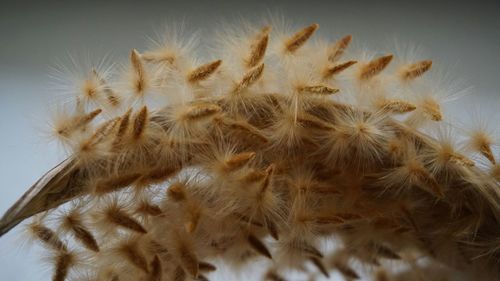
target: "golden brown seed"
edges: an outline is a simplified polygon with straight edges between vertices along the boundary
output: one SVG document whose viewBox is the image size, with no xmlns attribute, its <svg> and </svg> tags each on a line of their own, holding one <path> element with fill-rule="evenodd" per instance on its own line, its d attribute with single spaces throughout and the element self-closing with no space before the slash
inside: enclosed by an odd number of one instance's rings
<svg viewBox="0 0 500 281">
<path fill-rule="evenodd" d="M 328 60 L 331 62 L 335 62 L 343 55 L 346 48 L 348 47 L 352 40 L 352 36 L 351 35 L 347 35 L 336 42 L 329 51 Z"/>
<path fill-rule="evenodd" d="M 255 158 L 256 153 L 254 152 L 244 152 L 235 155 L 226 161 L 225 162 L 225 169 L 227 172 L 231 172 L 241 168 L 245 165 L 251 160 Z"/>
<path fill-rule="evenodd" d="M 251 234 L 247 236 L 247 241 L 248 241 L 250 246 L 257 252 L 270 259 L 272 259 L 272 258 L 271 254 L 267 248 L 258 238 Z"/>
<path fill-rule="evenodd" d="M 263 224 L 247 216 L 237 212 L 233 212 L 232 215 L 238 220 L 246 224 L 251 224 L 255 226 L 262 227 L 263 227 Z"/>
<path fill-rule="evenodd" d="M 265 26 L 261 31 L 256 37 L 250 48 L 250 54 L 246 62 L 247 67 L 250 68 L 254 67 L 261 62 L 265 55 L 269 39 L 270 26 Z"/>
<path fill-rule="evenodd" d="M 329 278 L 330 276 L 328 272 L 328 271 L 325 266 L 320 259 L 313 257 L 310 258 L 311 261 L 319 270 L 326 278 Z"/>
<path fill-rule="evenodd" d="M 237 84 L 233 90 L 234 95 L 235 94 L 240 93 L 240 92 L 254 84 L 256 81 L 260 79 L 263 73 L 264 68 L 264 64 L 263 63 L 256 67 L 255 67 L 245 74 L 241 81 Z"/>
<path fill-rule="evenodd" d="M 369 245 L 369 249 L 377 255 L 383 258 L 397 260 L 401 259 L 401 256 L 399 255 L 391 249 L 384 245 L 376 243 L 372 243 Z"/>
<path fill-rule="evenodd" d="M 375 275 L 375 281 L 390 281 L 390 279 L 386 272 L 383 270 L 378 270 Z"/>
<path fill-rule="evenodd" d="M 93 147 L 97 145 L 107 138 L 114 130 L 119 123 L 121 119 L 118 117 L 107 121 L 97 128 L 94 133 L 82 146 L 86 145 L 90 147 L 89 148 Z"/>
<path fill-rule="evenodd" d="M 146 279 L 146 281 L 160 281 L 162 280 L 162 276 L 163 274 L 161 261 L 157 255 L 156 254 L 153 260 L 150 265 L 151 270 Z"/>
<path fill-rule="evenodd" d="M 141 110 L 135 117 L 133 127 L 132 135 L 135 140 L 136 140 L 140 139 L 144 132 L 147 125 L 148 117 L 148 110 L 146 106 L 144 106 Z"/>
<path fill-rule="evenodd" d="M 309 26 L 308 26 L 294 34 L 292 37 L 285 41 L 285 48 L 287 52 L 293 53 L 294 52 L 302 46 L 312 35 L 319 27 L 319 25 L 317 24 L 313 24 Z"/>
<path fill-rule="evenodd" d="M 420 61 L 410 65 L 404 67 L 401 71 L 401 78 L 405 80 L 411 80 L 416 78 L 420 76 L 426 72 L 430 69 L 432 65 L 432 61 L 430 60 L 423 60 L 425 61 Z"/>
<path fill-rule="evenodd" d="M 157 205 L 148 203 L 149 202 L 142 202 L 137 209 L 138 212 L 149 215 L 154 216 L 158 216 L 163 213 L 162 212 L 161 208 Z"/>
<path fill-rule="evenodd" d="M 116 134 L 115 139 L 113 143 L 113 147 L 116 148 L 120 145 L 129 127 L 131 112 L 132 114 L 132 109 L 129 109 L 124 115 L 121 119 L 120 122 L 117 133 Z"/>
<path fill-rule="evenodd" d="M 74 255 L 65 251 L 61 251 L 56 258 L 55 270 L 54 271 L 52 279 L 54 281 L 65 281 L 68 274 L 71 267 L 75 261 Z"/>
<path fill-rule="evenodd" d="M 190 72 L 187 79 L 189 83 L 195 83 L 201 81 L 202 81 L 208 78 L 218 69 L 222 62 L 222 60 L 216 60 L 216 61 L 202 65 L 202 66 L 198 67 Z"/>
<path fill-rule="evenodd" d="M 426 188 L 430 188 L 431 193 L 438 198 L 444 198 L 444 193 L 438 182 L 436 180 L 421 164 L 415 164 L 417 163 L 410 165 L 409 170 L 410 174 L 415 178 L 420 185 L 419 186 Z"/>
<path fill-rule="evenodd" d="M 334 265 L 335 268 L 344 276 L 348 279 L 359 279 L 360 277 L 353 269 L 346 264 L 339 262 L 335 262 Z"/>
<path fill-rule="evenodd" d="M 310 86 L 303 86 L 298 88 L 298 91 L 301 93 L 308 93 L 322 95 L 329 95 L 337 93 L 341 90 L 334 88 L 333 88 L 326 85 L 312 85 Z"/>
<path fill-rule="evenodd" d="M 169 186 L 168 190 L 167 188 L 167 193 L 168 197 L 174 201 L 178 202 L 186 200 L 185 187 L 185 185 L 179 182 L 178 182 Z"/>
<path fill-rule="evenodd" d="M 120 102 L 120 100 L 117 94 L 107 85 L 107 81 L 102 77 L 99 74 L 96 69 L 92 69 L 92 75 L 99 81 L 99 85 L 105 88 L 103 90 L 110 105 L 114 106 L 115 107 L 119 106 Z"/>
<path fill-rule="evenodd" d="M 410 112 L 416 109 L 415 105 L 405 101 L 399 100 L 388 100 L 384 102 L 383 102 L 380 107 L 383 111 L 395 113 L 405 113 Z"/>
<path fill-rule="evenodd" d="M 349 61 L 331 66 L 327 67 L 324 71 L 323 74 L 323 78 L 326 79 L 333 77 L 333 76 L 338 74 L 351 66 L 357 63 L 357 61 L 352 60 L 350 61 Z"/>
<path fill-rule="evenodd" d="M 393 55 L 386 55 L 388 56 L 384 56 L 374 59 L 363 66 L 361 67 L 359 77 L 362 80 L 366 80 L 371 78 L 375 76 L 385 69 L 392 60 L 393 59 Z"/>
<path fill-rule="evenodd" d="M 266 217 L 265 220 L 265 222 L 267 229 L 272 237 L 276 240 L 279 240 L 279 234 L 278 229 L 275 223 L 271 220 Z"/>
<path fill-rule="evenodd" d="M 275 168 L 276 168 L 274 164 L 271 164 L 265 171 L 265 176 L 263 182 L 261 183 L 260 190 L 260 195 L 263 196 L 268 189 L 270 185 L 271 178 L 274 172 Z"/>
<path fill-rule="evenodd" d="M 263 144 L 268 143 L 268 139 L 256 128 L 250 124 L 246 122 L 230 122 L 228 125 L 230 130 L 234 132 L 236 136 L 236 137 L 240 137 L 242 139 L 247 139 L 256 140 L 261 143 Z"/>
<path fill-rule="evenodd" d="M 216 270 L 217 269 L 216 266 L 210 263 L 206 262 L 200 262 L 199 265 L 199 270 L 203 272 L 212 272 Z"/>
<path fill-rule="evenodd" d="M 334 126 L 322 120 L 311 115 L 304 115 L 302 116 L 298 116 L 297 119 L 297 123 L 301 125 L 302 127 L 329 131 L 334 130 Z"/>
<path fill-rule="evenodd" d="M 496 179 L 496 181 L 500 182 L 500 164 L 496 164 L 491 168 L 491 172 L 490 172 L 494 179 Z"/>
<path fill-rule="evenodd" d="M 78 240 L 88 249 L 95 252 L 99 252 L 99 247 L 95 238 L 92 234 L 83 224 L 77 217 L 71 214 L 65 217 L 65 224 L 69 226 L 75 237 Z"/>
<path fill-rule="evenodd" d="M 179 258 L 181 262 L 183 267 L 191 276 L 192 277 L 196 279 L 198 277 L 199 271 L 199 263 L 197 258 L 193 252 L 188 249 L 186 245 L 182 244 L 179 247 Z"/>
<path fill-rule="evenodd" d="M 303 252 L 312 257 L 321 258 L 319 259 L 323 258 L 323 254 L 317 249 L 313 246 L 307 243 L 303 242 L 298 245 L 294 245 L 294 249 L 295 248 L 298 250 Z"/>
<path fill-rule="evenodd" d="M 279 275 L 275 272 L 271 270 L 267 272 L 265 276 L 266 280 L 275 281 L 287 281 L 286 279 Z"/>
<path fill-rule="evenodd" d="M 192 206 L 189 206 L 188 215 L 189 219 L 185 224 L 185 228 L 187 233 L 193 233 L 196 229 L 201 216 L 201 212 L 199 208 L 195 205 L 193 204 L 189 204 Z"/>
<path fill-rule="evenodd" d="M 174 270 L 173 276 L 174 274 L 173 279 L 175 281 L 185 281 L 186 279 L 186 274 L 183 268 L 179 266 Z"/>
<path fill-rule="evenodd" d="M 183 118 L 193 121 L 197 121 L 212 117 L 217 114 L 222 110 L 218 105 L 212 104 L 206 103 L 208 104 L 200 104 L 192 105 L 185 110 L 187 111 L 183 114 Z"/>
<path fill-rule="evenodd" d="M 433 101 L 428 100 L 423 102 L 423 109 L 426 114 L 428 115 L 431 120 L 436 121 L 441 121 L 443 120 L 443 116 L 441 110 L 441 108 L 439 104 Z"/>
<path fill-rule="evenodd" d="M 461 166 L 471 167 L 476 165 L 475 164 L 474 161 L 473 161 L 462 155 L 456 153 L 450 156 L 450 160 L 451 162 Z"/>
<path fill-rule="evenodd" d="M 69 135 L 77 130 L 85 130 L 87 125 L 95 119 L 102 111 L 101 109 L 97 109 L 87 114 L 73 118 L 67 125 L 57 130 L 57 134 L 61 135 L 62 136 L 69 136 Z"/>
<path fill-rule="evenodd" d="M 134 88 L 135 92 L 141 94 L 144 92 L 146 83 L 145 76 L 145 72 L 144 67 L 139 54 L 134 48 L 131 52 L 130 58 L 133 70 L 135 75 Z"/>
<path fill-rule="evenodd" d="M 493 164 L 496 164 L 495 156 L 494 158 L 493 152 L 489 143 L 482 143 L 480 146 L 479 152 L 485 157 Z"/>
<path fill-rule="evenodd" d="M 111 208 L 107 210 L 106 215 L 108 221 L 112 223 L 122 227 L 136 232 L 145 234 L 147 232 L 143 226 L 136 220 L 123 211 L 118 208 Z"/>
<path fill-rule="evenodd" d="M 30 225 L 30 229 L 34 236 L 46 245 L 57 251 L 67 251 L 67 247 L 52 230 L 42 225 L 38 224 L 32 224 L 34 225 Z"/>
<path fill-rule="evenodd" d="M 125 257 L 127 261 L 139 269 L 147 273 L 149 271 L 147 259 L 140 251 L 137 244 L 135 242 L 131 242 L 120 245 L 118 251 Z"/>
<path fill-rule="evenodd" d="M 141 55 L 142 59 L 147 62 L 161 63 L 168 64 L 170 65 L 174 63 L 175 59 L 175 55 L 172 53 L 151 52 L 146 52 Z"/>
</svg>

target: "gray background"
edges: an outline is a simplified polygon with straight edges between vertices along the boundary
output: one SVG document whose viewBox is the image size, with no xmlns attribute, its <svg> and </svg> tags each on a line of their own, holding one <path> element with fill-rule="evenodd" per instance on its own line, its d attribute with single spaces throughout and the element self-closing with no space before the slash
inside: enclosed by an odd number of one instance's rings
<svg viewBox="0 0 500 281">
<path fill-rule="evenodd" d="M 353 34 L 357 47 L 367 47 L 385 52 L 393 52 L 395 41 L 423 46 L 425 55 L 452 75 L 465 81 L 464 86 L 473 86 L 470 94 L 454 104 L 450 104 L 451 111 L 460 119 L 467 118 L 472 105 L 480 104 L 485 115 L 490 116 L 493 123 L 500 121 L 499 115 L 500 31 L 500 1 L 262 1 L 162 1 L 157 2 L 131 1 L 114 2 L 110 1 L 0 1 L 0 213 L 4 212 L 42 174 L 61 160 L 63 155 L 56 145 L 47 142 L 43 129 L 48 118 L 47 107 L 57 99 L 49 86 L 48 69 L 55 61 L 69 53 L 90 53 L 97 58 L 109 52 L 116 58 L 126 58 L 133 47 L 140 49 L 146 46 L 146 35 L 151 35 L 165 24 L 181 21 L 186 23 L 188 31 L 201 30 L 202 34 L 208 34 L 222 23 L 236 23 L 239 18 L 250 19 L 266 18 L 268 14 L 282 15 L 296 26 L 316 22 L 320 24 L 320 34 L 332 39 L 345 34 Z M 43 266 L 38 251 L 19 246 L 22 240 L 22 226 L 0 238 L 0 280 L 50 280 L 50 266 Z"/>
</svg>

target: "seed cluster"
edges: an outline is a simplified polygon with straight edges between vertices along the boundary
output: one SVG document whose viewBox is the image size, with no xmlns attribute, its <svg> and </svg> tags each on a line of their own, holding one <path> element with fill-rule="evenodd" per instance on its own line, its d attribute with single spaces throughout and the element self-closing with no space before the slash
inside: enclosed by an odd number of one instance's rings
<svg viewBox="0 0 500 281">
<path fill-rule="evenodd" d="M 222 268 L 243 272 L 257 262 L 265 268 L 250 275 L 252 280 L 294 280 L 301 275 L 311 279 L 338 274 L 346 280 L 444 280 L 460 274 L 471 280 L 498 280 L 500 276 L 500 167 L 495 156 L 495 137 L 485 130 L 474 130 L 464 143 L 458 143 L 450 125 L 443 125 L 442 96 L 427 73 L 433 64 L 430 60 L 404 62 L 392 55 L 346 59 L 352 36 L 346 36 L 332 44 L 312 38 L 319 25 L 313 24 L 291 34 L 268 26 L 224 33 L 221 37 L 220 59 L 198 64 L 192 53 L 192 42 L 169 38 L 150 51 L 133 50 L 123 78 L 117 80 L 109 69 L 100 65 L 90 67 L 72 88 L 77 95 L 73 108 L 54 121 L 54 134 L 73 152 L 36 194 L 30 193 L 8 212 L 0 224 L 2 233 L 24 218 L 35 215 L 27 229 L 53 256 L 53 280 L 121 280 L 206 280 Z"/>
</svg>

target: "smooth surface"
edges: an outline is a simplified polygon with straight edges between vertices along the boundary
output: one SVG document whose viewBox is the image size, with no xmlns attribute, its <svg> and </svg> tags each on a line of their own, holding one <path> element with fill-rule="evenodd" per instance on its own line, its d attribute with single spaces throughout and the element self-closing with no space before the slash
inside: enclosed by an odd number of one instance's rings
<svg viewBox="0 0 500 281">
<path fill-rule="evenodd" d="M 99 58 L 107 54 L 122 61 L 126 59 L 131 48 L 142 49 L 147 46 L 147 36 L 152 36 L 166 24 L 184 22 L 187 34 L 199 29 L 203 37 L 208 37 L 224 23 L 237 23 L 240 18 L 252 20 L 280 15 L 297 27 L 316 22 L 320 24 L 319 34 L 333 40 L 345 34 L 353 34 L 355 48 L 366 48 L 384 53 L 396 51 L 394 42 L 422 46 L 424 56 L 434 60 L 435 71 L 442 70 L 452 77 L 462 80 L 464 87 L 473 87 L 469 96 L 448 105 L 453 117 L 466 122 L 472 109 L 479 105 L 483 114 L 494 125 L 498 124 L 500 103 L 500 54 L 500 1 L 413 1 L 204 1 L 162 1 L 154 2 L 134 1 L 16 1 L 1 1 L 0 8 L 0 214 L 5 211 L 42 175 L 63 159 L 64 155 L 57 146 L 44 137 L 47 126 L 49 105 L 62 99 L 50 87 L 49 69 L 59 57 L 63 59 L 69 54 L 91 54 L 91 58 Z M 18 227 L 0 239 L 0 280 L 50 280 L 51 266 L 43 266 L 38 250 L 29 251 L 22 247 L 22 227 Z"/>
</svg>

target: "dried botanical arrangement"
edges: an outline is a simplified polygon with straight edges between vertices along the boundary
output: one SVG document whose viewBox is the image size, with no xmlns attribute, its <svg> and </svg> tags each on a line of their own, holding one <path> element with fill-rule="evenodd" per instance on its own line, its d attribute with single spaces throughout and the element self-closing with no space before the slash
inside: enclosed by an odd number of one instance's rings
<svg viewBox="0 0 500 281">
<path fill-rule="evenodd" d="M 351 57 L 348 48 L 352 38 L 348 35 L 332 44 L 312 37 L 319 25 L 313 24 L 294 33 L 269 26 L 261 28 L 247 27 L 223 33 L 216 51 L 220 59 L 210 61 L 195 58 L 193 40 L 174 36 L 167 37 L 150 51 L 132 50 L 123 75 L 117 78 L 111 67 L 104 64 L 82 66 L 70 76 L 60 76 L 63 88 L 77 95 L 54 121 L 54 134 L 71 152 L 70 157 L 43 177 L 5 214 L 0 223 L 0 234 L 5 233 L 27 217 L 34 217 L 26 227 L 31 236 L 50 252 L 54 281 L 71 280 L 206 280 L 221 270 L 246 271 L 257 264 L 258 268 L 244 278 L 255 280 L 296 280 L 300 276 L 311 279 L 339 275 L 346 280 L 362 279 L 369 280 L 500 280 L 500 169 L 494 150 L 495 136 L 480 126 L 460 141 L 441 110 L 447 92 L 436 85 L 429 60 L 406 61 L 391 55 Z"/>
</svg>

